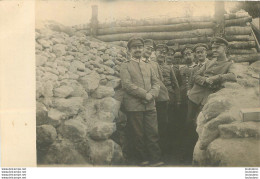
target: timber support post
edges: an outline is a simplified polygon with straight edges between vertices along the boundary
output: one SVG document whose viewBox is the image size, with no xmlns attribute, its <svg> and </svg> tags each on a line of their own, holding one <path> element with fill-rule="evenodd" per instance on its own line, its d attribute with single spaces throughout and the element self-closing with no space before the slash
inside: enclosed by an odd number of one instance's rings
<svg viewBox="0 0 260 179">
<path fill-rule="evenodd" d="M 224 20 L 225 8 L 224 1 L 215 1 L 215 15 L 214 15 L 216 22 L 216 26 L 214 36 L 216 36 L 223 37 L 225 33 L 225 24 Z"/>
<path fill-rule="evenodd" d="M 93 5 L 92 8 L 92 15 L 90 23 L 90 34 L 93 38 L 94 37 L 97 35 L 98 27 L 98 7 L 97 5 Z"/>
</svg>

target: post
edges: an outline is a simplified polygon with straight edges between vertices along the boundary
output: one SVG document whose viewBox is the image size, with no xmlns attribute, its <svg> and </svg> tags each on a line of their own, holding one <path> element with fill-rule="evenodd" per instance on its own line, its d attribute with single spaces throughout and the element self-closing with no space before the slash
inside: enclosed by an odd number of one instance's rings
<svg viewBox="0 0 260 179">
<path fill-rule="evenodd" d="M 218 36 L 223 37 L 225 32 L 225 27 L 224 18 L 225 10 L 224 1 L 215 1 L 215 17 L 216 23 L 215 36 Z"/>
<path fill-rule="evenodd" d="M 97 35 L 98 25 L 98 7 L 97 5 L 93 5 L 92 8 L 92 15 L 90 25 L 90 33 L 92 37 L 95 37 Z"/>
</svg>

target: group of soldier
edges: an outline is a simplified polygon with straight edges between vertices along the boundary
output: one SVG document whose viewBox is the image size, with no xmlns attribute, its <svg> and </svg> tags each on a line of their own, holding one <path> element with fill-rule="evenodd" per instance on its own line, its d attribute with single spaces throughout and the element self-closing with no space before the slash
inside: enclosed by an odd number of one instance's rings
<svg viewBox="0 0 260 179">
<path fill-rule="evenodd" d="M 226 54 L 228 43 L 224 38 L 218 37 L 213 38 L 211 42 L 213 57 L 209 60 L 207 56 L 208 45 L 201 43 L 183 48 L 181 52 L 182 58 L 181 63 L 174 59 L 175 50 L 164 44 L 157 44 L 151 39 L 143 39 L 138 37 L 134 37 L 129 40 L 127 45 L 128 55 L 128 60 L 121 65 L 120 74 L 121 82 L 124 93 L 122 105 L 127 116 L 127 126 L 126 124 L 128 146 L 127 149 L 127 159 L 131 164 L 143 166 L 160 166 L 165 164 L 164 156 L 175 151 L 183 164 L 192 165 L 192 160 L 194 147 L 198 139 L 196 131 L 196 119 L 202 108 L 205 104 L 209 95 L 220 89 L 224 81 L 236 81 L 236 76 L 229 70 L 232 63 L 227 58 Z"/>
</svg>

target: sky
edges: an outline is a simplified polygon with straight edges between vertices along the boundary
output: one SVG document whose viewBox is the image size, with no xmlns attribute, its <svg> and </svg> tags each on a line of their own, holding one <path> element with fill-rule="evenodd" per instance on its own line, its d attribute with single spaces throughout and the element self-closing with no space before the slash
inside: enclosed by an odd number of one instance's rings
<svg viewBox="0 0 260 179">
<path fill-rule="evenodd" d="M 36 22 L 44 20 L 53 20 L 63 24 L 72 26 L 73 25 L 85 24 L 89 22 L 91 17 L 92 12 L 91 7 L 93 5 L 98 5 L 98 18 L 99 22 L 108 22 L 117 19 L 117 20 L 129 18 L 134 19 L 150 18 L 159 17 L 183 17 L 188 15 L 195 16 L 214 16 L 214 2 L 210 1 L 198 2 L 199 1 L 193 2 L 183 2 L 185 1 L 179 2 L 173 0 L 163 1 L 130 1 L 124 0 L 118 1 L 114 0 L 106 1 L 97 1 L 93 0 L 85 1 L 61 1 L 63 0 L 56 1 L 52 1 L 36 1 Z M 234 6 L 235 2 L 229 2 L 225 5 L 227 11 Z"/>
</svg>

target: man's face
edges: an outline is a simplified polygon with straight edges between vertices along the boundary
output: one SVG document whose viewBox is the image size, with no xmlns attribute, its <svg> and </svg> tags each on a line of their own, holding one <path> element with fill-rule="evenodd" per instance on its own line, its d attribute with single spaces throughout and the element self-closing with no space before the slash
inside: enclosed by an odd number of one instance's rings
<svg viewBox="0 0 260 179">
<path fill-rule="evenodd" d="M 156 49 L 156 50 L 155 54 L 156 52 L 156 56 L 158 63 L 162 63 L 166 60 L 165 59 L 167 53 L 167 49 L 165 48 L 160 48 Z"/>
<path fill-rule="evenodd" d="M 224 56 L 226 52 L 226 46 L 223 44 L 219 43 L 215 43 L 212 45 L 212 49 L 213 57 L 217 57 Z"/>
<path fill-rule="evenodd" d="M 172 65 L 173 63 L 173 57 L 167 56 L 166 59 L 166 64 L 168 65 Z"/>
<path fill-rule="evenodd" d="M 135 58 L 140 59 L 141 58 L 144 47 L 143 44 L 139 43 L 134 43 L 136 44 L 132 44 L 129 50 L 130 55 Z"/>
<path fill-rule="evenodd" d="M 205 47 L 197 47 L 195 50 L 195 56 L 198 61 L 203 62 L 204 62 L 207 56 L 206 50 Z"/>
<path fill-rule="evenodd" d="M 167 56 L 169 56 L 173 57 L 175 53 L 173 49 L 169 49 L 168 54 L 167 52 Z"/>
<path fill-rule="evenodd" d="M 186 49 L 183 54 L 184 63 L 187 64 L 189 64 L 193 62 L 194 60 L 194 55 L 191 49 Z"/>
<path fill-rule="evenodd" d="M 153 51 L 153 48 L 149 46 L 144 46 L 143 55 L 143 57 L 148 58 L 150 57 Z"/>
</svg>

